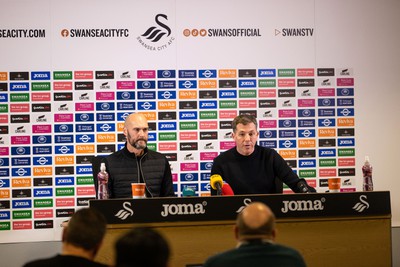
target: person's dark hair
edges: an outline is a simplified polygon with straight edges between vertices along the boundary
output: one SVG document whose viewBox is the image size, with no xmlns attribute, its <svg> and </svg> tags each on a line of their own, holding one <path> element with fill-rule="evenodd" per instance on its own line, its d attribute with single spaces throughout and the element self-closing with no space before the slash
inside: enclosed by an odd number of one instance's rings
<svg viewBox="0 0 400 267">
<path fill-rule="evenodd" d="M 253 123 L 255 126 L 257 130 L 258 126 L 256 117 L 255 117 L 251 115 L 240 115 L 236 117 L 235 117 L 232 123 L 232 128 L 233 132 L 236 132 L 236 128 L 238 124 L 241 124 L 246 125 L 250 123 Z"/>
<path fill-rule="evenodd" d="M 151 228 L 139 227 L 131 230 L 119 238 L 115 244 L 116 254 L 116 267 L 123 267 L 132 266 L 139 267 L 166 267 L 170 256 L 170 249 L 167 240 L 157 231 Z"/>
<path fill-rule="evenodd" d="M 83 208 L 76 211 L 72 216 L 68 224 L 64 230 L 64 237 L 63 241 L 85 249 L 86 250 L 96 249 L 101 242 L 105 234 L 106 230 L 106 220 L 103 214 L 96 210 L 92 208 Z"/>
</svg>

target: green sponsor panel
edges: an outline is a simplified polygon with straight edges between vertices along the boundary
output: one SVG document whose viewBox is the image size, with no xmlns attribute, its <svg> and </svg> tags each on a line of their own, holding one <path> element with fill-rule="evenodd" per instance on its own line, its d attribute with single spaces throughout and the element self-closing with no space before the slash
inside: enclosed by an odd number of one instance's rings
<svg viewBox="0 0 400 267">
<path fill-rule="evenodd" d="M 316 177 L 317 175 L 317 173 L 315 169 L 311 169 L 309 170 L 299 170 L 299 177 L 305 178 L 309 178 Z"/>
<path fill-rule="evenodd" d="M 34 91 L 50 91 L 51 89 L 51 83 L 49 82 L 33 82 L 31 85 L 31 90 Z"/>
<path fill-rule="evenodd" d="M 233 100 L 220 100 L 219 103 L 219 108 L 223 109 L 226 108 L 228 109 L 233 108 L 237 108 L 237 101 Z"/>
<path fill-rule="evenodd" d="M 322 167 L 335 167 L 337 163 L 337 160 L 335 159 L 319 159 L 319 166 Z"/>
<path fill-rule="evenodd" d="M 8 221 L 4 222 L 0 222 L 0 231 L 3 230 L 11 230 L 11 223 Z"/>
<path fill-rule="evenodd" d="M 218 118 L 218 114 L 217 111 L 200 111 L 200 119 L 216 119 Z"/>
<path fill-rule="evenodd" d="M 75 194 L 75 189 L 74 187 L 71 187 L 67 188 L 57 188 L 56 191 L 56 196 L 74 196 Z"/>
<path fill-rule="evenodd" d="M 153 151 L 157 151 L 157 145 L 154 143 L 148 143 L 147 146 L 148 149 Z"/>
<path fill-rule="evenodd" d="M 8 105 L 6 104 L 0 104 L 0 113 L 7 113 L 8 111 Z"/>
<path fill-rule="evenodd" d="M 32 210 L 17 210 L 12 212 L 12 218 L 15 219 L 31 219 L 32 217 Z"/>
<path fill-rule="evenodd" d="M 158 134 L 158 139 L 161 141 L 173 141 L 177 140 L 177 133 L 175 132 L 162 132 Z"/>
<path fill-rule="evenodd" d="M 44 208 L 53 207 L 53 199 L 34 199 L 34 207 L 37 208 Z"/>
<path fill-rule="evenodd" d="M 278 77 L 295 77 L 296 72 L 295 69 L 278 69 Z"/>
<path fill-rule="evenodd" d="M 257 97 L 257 91 L 255 90 L 239 90 L 239 98 L 253 98 Z"/>
<path fill-rule="evenodd" d="M 11 93 L 10 96 L 10 102 L 28 102 L 30 101 L 30 97 L 29 93 Z"/>
<path fill-rule="evenodd" d="M 355 156 L 355 149 L 353 148 L 345 148 L 341 149 L 338 149 L 338 155 L 339 157 L 346 156 Z"/>
<path fill-rule="evenodd" d="M 72 80 L 73 76 L 72 71 L 54 71 L 53 74 L 53 79 L 56 80 Z"/>
<path fill-rule="evenodd" d="M 276 80 L 274 79 L 262 79 L 258 81 L 258 87 L 261 88 L 269 88 L 276 87 Z"/>
<path fill-rule="evenodd" d="M 81 176 L 79 177 L 78 175 L 77 180 L 77 185 L 92 185 L 94 184 L 94 180 L 92 176 Z"/>
<path fill-rule="evenodd" d="M 196 122 L 180 122 L 179 125 L 179 129 L 182 130 L 197 130 L 198 128 L 198 123 Z"/>
</svg>

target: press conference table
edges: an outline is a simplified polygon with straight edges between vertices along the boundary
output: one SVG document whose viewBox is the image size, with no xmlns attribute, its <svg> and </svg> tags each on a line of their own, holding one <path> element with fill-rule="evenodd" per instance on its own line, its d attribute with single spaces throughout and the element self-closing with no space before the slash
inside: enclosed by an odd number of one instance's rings
<svg viewBox="0 0 400 267">
<path fill-rule="evenodd" d="M 322 193 L 304 194 L 223 196 L 172 198 L 133 199 L 90 200 L 90 206 L 99 210 L 105 215 L 108 222 L 108 227 L 104 243 L 95 260 L 108 264 L 113 264 L 114 258 L 114 243 L 119 236 L 136 226 L 152 227 L 158 230 L 168 239 L 173 253 L 170 266 L 175 267 L 193 266 L 202 264 L 209 256 L 235 247 L 236 243 L 234 237 L 233 228 L 237 214 L 240 210 L 251 202 L 260 201 L 270 206 L 277 218 L 277 226 L 278 232 L 276 242 L 291 246 L 299 250 L 302 254 L 308 267 L 353 266 L 373 267 L 391 266 L 392 261 L 391 250 L 391 218 L 390 193 L 386 191 L 380 192 Z"/>
</svg>

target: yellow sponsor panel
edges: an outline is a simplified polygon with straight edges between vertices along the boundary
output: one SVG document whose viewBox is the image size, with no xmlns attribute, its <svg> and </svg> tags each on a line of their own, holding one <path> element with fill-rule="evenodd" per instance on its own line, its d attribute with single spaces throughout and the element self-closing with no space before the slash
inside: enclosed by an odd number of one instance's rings
<svg viewBox="0 0 400 267">
<path fill-rule="evenodd" d="M 199 80 L 199 88 L 217 88 L 217 80 Z"/>
<path fill-rule="evenodd" d="M 158 104 L 158 109 L 161 110 L 175 110 L 176 108 L 176 101 L 159 101 Z"/>
<path fill-rule="evenodd" d="M 32 185 L 31 178 L 15 178 L 17 179 L 12 179 L 12 187 L 31 187 Z"/>
<path fill-rule="evenodd" d="M 305 148 L 316 147 L 316 140 L 314 139 L 300 139 L 299 142 L 299 148 Z"/>
<path fill-rule="evenodd" d="M 141 112 L 139 113 L 144 115 L 142 116 L 145 116 L 148 121 L 153 121 L 157 119 L 157 117 L 156 112 Z"/>
<path fill-rule="evenodd" d="M 0 72 L 0 81 L 4 81 L 8 80 L 8 77 L 7 72 Z"/>
<path fill-rule="evenodd" d="M 0 189 L 0 198 L 10 198 L 10 190 L 8 189 Z"/>
<path fill-rule="evenodd" d="M 197 91 L 193 90 L 182 90 L 184 91 L 179 91 L 179 99 L 197 99 L 198 94 Z"/>
<path fill-rule="evenodd" d="M 237 70 L 235 69 L 222 69 L 218 71 L 218 74 L 219 78 L 236 78 L 237 76 Z"/>
<path fill-rule="evenodd" d="M 97 134 L 96 139 L 97 142 L 102 143 L 114 143 L 116 140 L 116 136 L 117 135 L 108 133 L 106 134 Z"/>
<path fill-rule="evenodd" d="M 70 165 L 75 163 L 74 160 L 74 156 L 70 155 L 65 155 L 67 156 L 56 156 L 55 159 L 55 165 Z"/>
<path fill-rule="evenodd" d="M 76 153 L 79 154 L 95 153 L 95 145 L 91 145 L 87 144 L 88 145 L 77 145 L 76 148 Z"/>
<path fill-rule="evenodd" d="M 296 158 L 297 156 L 297 151 L 295 150 L 280 150 L 279 153 L 284 159 L 291 158 Z"/>
<path fill-rule="evenodd" d="M 118 132 L 122 132 L 124 127 L 124 122 L 120 122 L 118 123 L 117 124 L 117 130 Z"/>
<path fill-rule="evenodd" d="M 33 175 L 36 176 L 52 176 L 53 174 L 53 172 L 52 167 L 34 167 L 33 170 Z"/>
<path fill-rule="evenodd" d="M 325 128 L 323 129 L 319 129 L 318 132 L 318 136 L 321 137 L 335 137 L 336 135 L 336 129 Z"/>
<path fill-rule="evenodd" d="M 338 118 L 337 121 L 337 125 L 340 126 L 353 126 L 355 125 L 354 118 Z"/>
</svg>

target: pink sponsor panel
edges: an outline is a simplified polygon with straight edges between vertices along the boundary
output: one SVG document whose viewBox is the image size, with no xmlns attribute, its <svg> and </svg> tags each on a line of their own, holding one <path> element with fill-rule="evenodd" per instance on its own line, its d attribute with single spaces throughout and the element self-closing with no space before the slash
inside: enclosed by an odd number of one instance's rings
<svg viewBox="0 0 400 267">
<path fill-rule="evenodd" d="M 8 121 L 8 115 L 0 115 L 0 123 L 8 123 L 9 119 Z"/>
<path fill-rule="evenodd" d="M 47 102 L 51 101 L 51 94 L 49 93 L 31 93 L 31 101 L 34 102 L 43 102 L 41 101 Z"/>
<path fill-rule="evenodd" d="M 76 192 L 77 195 L 80 196 L 90 196 L 95 195 L 95 187 L 93 186 L 83 186 L 81 187 L 77 187 Z"/>
<path fill-rule="evenodd" d="M 219 111 L 219 118 L 222 119 L 233 119 L 237 116 L 238 112 L 235 110 L 223 110 Z"/>
<path fill-rule="evenodd" d="M 356 192 L 356 188 L 342 188 L 341 187 L 340 192 Z"/>
<path fill-rule="evenodd" d="M 53 89 L 54 91 L 63 90 L 72 90 L 73 88 L 73 83 L 71 82 L 53 82 Z"/>
<path fill-rule="evenodd" d="M 298 99 L 298 107 L 315 107 L 315 99 Z"/>
<path fill-rule="evenodd" d="M 158 150 L 161 151 L 172 151 L 177 150 L 177 148 L 178 146 L 176 142 L 160 142 L 158 145 Z"/>
<path fill-rule="evenodd" d="M 277 126 L 277 121 L 275 120 L 259 120 L 259 127 L 262 128 L 276 128 Z"/>
<path fill-rule="evenodd" d="M 93 79 L 94 76 L 93 71 L 75 71 L 74 74 L 74 79 L 80 80 L 87 79 Z"/>
<path fill-rule="evenodd" d="M 296 110 L 294 109 L 283 109 L 279 110 L 279 117 L 296 117 Z"/>
<path fill-rule="evenodd" d="M 354 78 L 337 78 L 337 86 L 353 86 L 354 84 Z"/>
<path fill-rule="evenodd" d="M 257 106 L 257 100 L 239 100 L 239 108 L 256 108 Z"/>
<path fill-rule="evenodd" d="M 301 68 L 297 69 L 297 76 L 300 77 L 311 77 L 315 75 L 315 69 L 313 68 Z"/>
<path fill-rule="evenodd" d="M 51 209 L 37 209 L 35 210 L 34 211 L 34 217 L 35 219 L 48 218 L 52 218 L 54 215 L 54 211 Z"/>
<path fill-rule="evenodd" d="M 263 98 L 275 98 L 276 96 L 276 89 L 261 89 L 259 90 L 258 91 L 258 97 Z"/>
<path fill-rule="evenodd" d="M 75 103 L 75 110 L 78 111 L 94 111 L 94 103 Z"/>
<path fill-rule="evenodd" d="M 62 114 L 64 113 L 57 113 L 59 114 L 54 114 L 54 121 L 57 122 L 73 122 L 74 120 L 74 115 L 72 113 L 68 113 Z"/>
<path fill-rule="evenodd" d="M 338 166 L 355 166 L 355 158 L 339 158 L 338 161 Z"/>
<path fill-rule="evenodd" d="M 200 160 L 212 160 L 217 156 L 218 156 L 219 153 L 217 152 L 200 152 Z"/>
<path fill-rule="evenodd" d="M 335 169 L 319 169 L 319 177 L 336 177 L 337 175 L 337 170 Z"/>
<path fill-rule="evenodd" d="M 57 198 L 55 202 L 56 207 L 70 207 L 75 205 L 75 199 L 70 197 L 71 198 Z"/>
<path fill-rule="evenodd" d="M 14 231 L 15 230 L 24 230 L 33 229 L 33 222 L 31 221 L 14 221 L 12 225 Z"/>
<path fill-rule="evenodd" d="M 135 81 L 117 81 L 117 89 L 135 89 Z"/>
<path fill-rule="evenodd" d="M 204 130 L 205 129 L 217 129 L 218 127 L 218 122 L 216 121 L 200 121 L 200 129 Z"/>
<path fill-rule="evenodd" d="M 29 144 L 31 143 L 30 138 L 30 136 L 11 136 L 11 144 L 19 145 L 24 144 Z"/>
<path fill-rule="evenodd" d="M 199 170 L 199 164 L 195 162 L 190 162 L 192 163 L 181 163 L 180 166 L 181 171 L 195 171 Z"/>
<path fill-rule="evenodd" d="M 0 155 L 2 156 L 9 155 L 9 147 L 0 147 Z"/>
<path fill-rule="evenodd" d="M 96 100 L 114 100 L 115 98 L 115 92 L 96 92 Z"/>
<path fill-rule="evenodd" d="M 335 96 L 335 88 L 318 88 L 318 96 L 324 96 L 322 97 L 331 96 Z"/>
<path fill-rule="evenodd" d="M 10 104 L 10 112 L 15 113 L 28 112 L 30 111 L 30 107 L 29 104 Z"/>
<path fill-rule="evenodd" d="M 138 70 L 137 73 L 137 78 L 140 79 L 152 79 L 156 78 L 156 71 L 154 70 Z"/>
<path fill-rule="evenodd" d="M 182 140 L 197 140 L 198 138 L 198 132 L 180 132 L 179 135 L 179 139 Z"/>
<path fill-rule="evenodd" d="M 227 150 L 232 148 L 236 146 L 234 145 L 236 145 L 234 141 L 222 141 L 224 142 L 220 142 L 220 149 L 223 150 Z"/>
<path fill-rule="evenodd" d="M 295 87 L 296 85 L 296 80 L 294 79 L 278 79 L 278 87 Z"/>
</svg>

